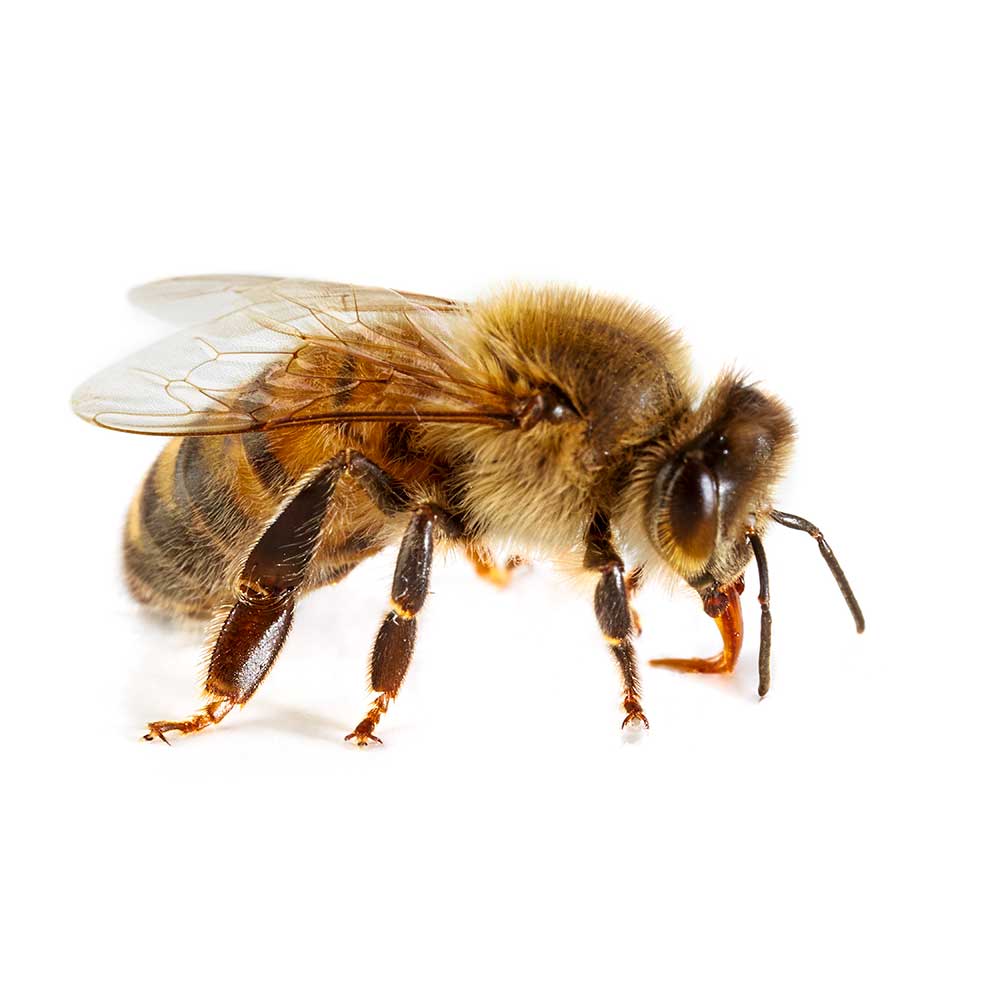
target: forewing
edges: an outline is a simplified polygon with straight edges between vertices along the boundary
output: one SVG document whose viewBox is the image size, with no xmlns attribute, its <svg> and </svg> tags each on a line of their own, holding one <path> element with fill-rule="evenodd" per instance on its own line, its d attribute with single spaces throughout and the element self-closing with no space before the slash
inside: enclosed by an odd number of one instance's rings
<svg viewBox="0 0 1000 1000">
<path fill-rule="evenodd" d="M 101 372 L 76 390 L 72 407 L 82 417 L 104 427 L 140 433 L 170 435 L 237 433 L 303 423 L 354 421 L 435 421 L 512 424 L 516 418 L 516 401 L 490 385 L 455 349 L 456 326 L 463 320 L 461 303 L 386 289 L 297 280 L 238 276 L 205 276 L 160 282 L 135 290 L 132 300 L 161 315 L 194 305 L 202 320 Z"/>
<path fill-rule="evenodd" d="M 353 311 L 356 303 L 363 312 L 397 311 L 402 307 L 422 307 L 443 312 L 460 310 L 464 305 L 453 300 L 377 287 L 257 275 L 198 275 L 166 279 L 134 288 L 129 294 L 130 302 L 157 317 L 176 323 L 203 323 L 252 305 L 266 304 L 284 298 L 324 310 Z"/>
</svg>

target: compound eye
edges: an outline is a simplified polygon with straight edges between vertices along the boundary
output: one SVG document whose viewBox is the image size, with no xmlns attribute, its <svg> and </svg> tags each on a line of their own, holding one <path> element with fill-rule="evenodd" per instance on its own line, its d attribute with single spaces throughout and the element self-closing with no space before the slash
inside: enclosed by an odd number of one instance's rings
<svg viewBox="0 0 1000 1000">
<path fill-rule="evenodd" d="M 667 535 L 663 540 L 676 549 L 688 560 L 699 565 L 706 563 L 715 548 L 718 528 L 719 508 L 718 484 L 709 467 L 700 459 L 686 459 L 670 483 L 661 515 L 661 534 Z"/>
</svg>

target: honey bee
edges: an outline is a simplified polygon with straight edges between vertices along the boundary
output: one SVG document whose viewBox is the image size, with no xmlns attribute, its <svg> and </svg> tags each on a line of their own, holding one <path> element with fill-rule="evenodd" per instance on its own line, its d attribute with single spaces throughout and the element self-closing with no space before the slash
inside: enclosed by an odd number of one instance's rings
<svg viewBox="0 0 1000 1000">
<path fill-rule="evenodd" d="M 753 556 L 760 581 L 759 695 L 768 691 L 771 630 L 768 575 L 762 539 L 770 522 L 805 531 L 816 540 L 861 633 L 862 612 L 823 534 L 806 520 L 774 509 L 771 494 L 788 461 L 795 429 L 784 404 L 734 373 L 726 372 L 698 399 L 683 338 L 655 313 L 619 299 L 566 288 L 510 288 L 471 304 L 387 289 L 268 277 L 204 276 L 162 281 L 135 290 L 132 300 L 156 314 L 182 301 L 199 312 L 198 323 L 98 374 L 75 391 L 72 407 L 86 421 L 115 430 L 172 437 L 153 464 L 130 508 L 124 535 L 124 568 L 130 590 L 139 601 L 171 613 L 209 618 L 203 707 L 185 720 L 150 722 L 144 739 L 201 731 L 247 703 L 271 668 L 289 632 L 297 600 L 311 590 L 343 580 L 361 561 L 390 545 L 399 547 L 388 609 L 375 638 L 368 665 L 374 701 L 347 739 L 366 745 L 399 690 L 409 667 L 436 547 L 461 547 L 483 574 L 503 583 L 518 558 L 572 561 L 595 578 L 595 616 L 622 678 L 624 725 L 646 726 L 633 639 L 639 625 L 630 603 L 645 571 L 680 578 L 695 590 L 721 633 L 723 649 L 714 659 L 653 659 L 657 665 L 708 673 L 732 672 L 741 650 L 743 574 Z"/>
</svg>

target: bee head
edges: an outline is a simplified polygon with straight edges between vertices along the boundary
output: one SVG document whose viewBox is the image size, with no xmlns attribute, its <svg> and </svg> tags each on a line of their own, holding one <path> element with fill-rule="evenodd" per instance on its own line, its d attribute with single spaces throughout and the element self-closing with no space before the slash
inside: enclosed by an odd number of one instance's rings
<svg viewBox="0 0 1000 1000">
<path fill-rule="evenodd" d="M 784 468 L 795 432 L 789 412 L 782 403 L 732 375 L 720 377 L 697 409 L 688 414 L 665 439 L 655 443 L 640 459 L 637 478 L 644 488 L 644 527 L 653 546 L 673 570 L 703 595 L 715 588 L 731 584 L 741 575 L 752 553 L 746 537 L 770 508 L 772 490 Z"/>
</svg>

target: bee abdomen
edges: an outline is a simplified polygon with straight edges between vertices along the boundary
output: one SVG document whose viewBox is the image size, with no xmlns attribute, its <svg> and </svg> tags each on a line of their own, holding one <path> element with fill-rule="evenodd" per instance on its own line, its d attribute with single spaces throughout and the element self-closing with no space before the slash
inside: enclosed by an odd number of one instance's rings
<svg viewBox="0 0 1000 1000">
<path fill-rule="evenodd" d="M 241 569 L 248 554 L 300 480 L 289 471 L 266 434 L 179 438 L 170 442 L 158 456 L 131 505 L 124 538 L 124 565 L 127 584 L 137 600 L 171 613 L 204 617 L 234 598 Z M 330 511 L 337 522 L 325 531 L 316 559 L 302 587 L 306 590 L 341 580 L 359 563 L 385 546 L 381 515 L 369 508 L 366 516 L 356 505 Z M 299 463 L 307 467 L 317 465 L 317 456 L 308 456 Z"/>
<path fill-rule="evenodd" d="M 125 535 L 125 576 L 136 599 L 178 614 L 207 614 L 227 597 L 233 572 L 278 507 L 286 476 L 279 462 L 264 445 L 235 436 L 214 438 L 184 438 L 169 442 L 152 466 L 130 508 Z M 263 435 L 245 435 L 249 440 Z"/>
</svg>

